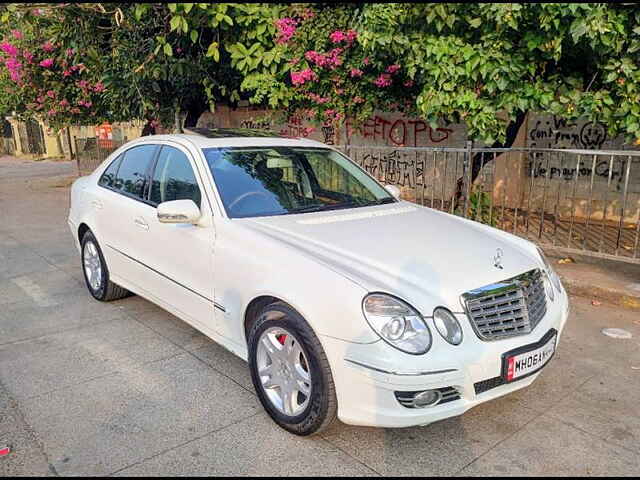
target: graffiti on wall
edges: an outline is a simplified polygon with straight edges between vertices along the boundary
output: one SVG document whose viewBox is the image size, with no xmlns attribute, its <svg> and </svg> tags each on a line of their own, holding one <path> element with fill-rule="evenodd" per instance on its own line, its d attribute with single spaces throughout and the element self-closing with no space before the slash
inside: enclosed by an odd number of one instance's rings
<svg viewBox="0 0 640 480">
<path fill-rule="evenodd" d="M 530 127 L 527 133 L 528 146 L 534 148 L 569 148 L 585 150 L 596 150 L 609 148 L 618 149 L 622 147 L 623 142 L 621 138 L 610 139 L 607 135 L 605 124 L 584 120 L 578 121 L 569 121 L 555 116 L 545 115 L 533 117 L 529 123 Z M 547 161 L 540 161 L 536 156 L 541 154 L 531 152 L 529 156 L 529 161 L 527 167 L 528 174 L 536 179 L 543 179 L 556 180 L 568 182 L 577 181 L 583 184 L 588 183 L 592 176 L 597 183 L 608 183 L 610 177 L 612 187 L 619 191 L 623 188 L 627 167 L 627 159 L 623 157 L 610 158 L 605 156 L 597 157 L 594 165 L 592 156 L 586 155 L 579 158 L 574 155 L 565 159 L 560 156 L 550 156 Z M 633 161 L 630 172 L 631 176 L 636 177 L 640 165 L 636 165 L 638 161 Z"/>
<path fill-rule="evenodd" d="M 615 186 L 617 191 L 621 190 L 626 175 L 627 167 L 627 159 L 623 158 L 607 159 L 596 160 L 595 168 L 592 159 L 580 160 L 578 165 L 574 164 L 573 166 L 545 165 L 543 161 L 534 162 L 530 161 L 528 165 L 528 171 L 534 178 L 553 179 L 563 180 L 567 182 L 574 181 L 589 180 L 593 174 L 594 179 L 609 182 L 609 176 L 611 179 L 611 185 Z M 635 173 L 635 169 L 640 168 L 640 164 L 636 161 L 631 165 L 635 168 L 629 173 Z"/>
<path fill-rule="evenodd" d="M 389 145 L 414 147 L 432 144 L 437 144 L 447 141 L 453 132 L 453 128 L 443 127 L 433 128 L 424 121 L 419 119 L 410 119 L 403 117 L 392 119 L 386 118 L 381 115 L 375 115 L 365 120 L 360 126 L 355 128 L 348 117 L 345 122 L 345 130 L 348 142 L 352 144 L 353 132 L 367 142 L 382 142 Z"/>
<path fill-rule="evenodd" d="M 400 186 L 413 187 L 417 185 L 422 185 L 422 181 L 424 166 L 424 159 L 417 159 L 413 156 L 395 149 L 387 152 L 366 152 L 356 157 L 357 162 L 371 175 L 388 183 Z"/>
<path fill-rule="evenodd" d="M 597 123 L 589 121 L 585 122 L 568 121 L 553 115 L 554 116 L 533 117 L 533 126 L 528 133 L 528 143 L 530 147 L 543 148 L 565 148 L 588 149 L 601 149 L 607 139 L 607 134 L 605 125 L 601 123 Z"/>
<path fill-rule="evenodd" d="M 270 120 L 263 120 L 245 119 L 240 122 L 240 128 L 259 130 L 268 130 L 271 128 L 271 124 Z"/>
<path fill-rule="evenodd" d="M 251 118 L 241 120 L 239 124 L 240 128 L 275 131 L 280 136 L 291 138 L 306 138 L 317 137 L 315 139 L 322 141 L 327 144 L 335 145 L 335 128 L 329 124 L 321 126 L 321 136 L 317 135 L 313 135 L 318 129 L 311 126 L 309 119 L 301 116 L 290 116 L 284 124 L 273 124 L 270 119 L 262 119 L 258 120 Z"/>
</svg>

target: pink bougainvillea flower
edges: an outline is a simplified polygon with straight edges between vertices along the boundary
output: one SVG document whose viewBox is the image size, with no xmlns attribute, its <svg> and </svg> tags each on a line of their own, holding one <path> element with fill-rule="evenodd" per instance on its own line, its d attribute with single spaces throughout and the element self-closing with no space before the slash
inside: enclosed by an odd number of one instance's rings
<svg viewBox="0 0 640 480">
<path fill-rule="evenodd" d="M 363 65 L 369 65 L 370 61 L 369 57 L 365 57 L 363 60 Z"/>
<path fill-rule="evenodd" d="M 355 68 L 352 68 L 350 72 L 350 76 L 353 78 L 357 77 L 361 77 L 363 75 L 363 71 L 359 69 Z"/>
<path fill-rule="evenodd" d="M 325 62 L 325 56 L 315 51 L 312 50 L 305 53 L 305 57 L 307 60 L 312 62 L 319 66 L 324 66 Z"/>
<path fill-rule="evenodd" d="M 341 65 L 343 62 L 339 55 L 343 52 L 343 48 L 335 48 L 330 51 L 328 55 L 327 60 L 328 64 L 331 69 L 335 69 L 336 67 Z"/>
<path fill-rule="evenodd" d="M 93 88 L 94 92 L 99 93 L 103 92 L 106 89 L 104 84 L 101 82 L 99 82 L 95 84 Z"/>
<path fill-rule="evenodd" d="M 22 54 L 23 56 L 29 63 L 33 63 L 33 61 L 34 55 L 30 52 L 24 49 Z"/>
<path fill-rule="evenodd" d="M 69 106 L 69 102 L 65 99 L 64 99 L 60 101 L 59 104 L 61 107 L 65 107 Z"/>
<path fill-rule="evenodd" d="M 45 68 L 49 68 L 53 66 L 54 62 L 54 60 L 50 58 L 43 60 L 38 64 L 42 67 Z"/>
<path fill-rule="evenodd" d="M 74 53 L 74 49 L 71 48 L 67 48 L 65 53 L 67 57 L 71 57 Z"/>
<path fill-rule="evenodd" d="M 17 83 L 22 78 L 22 74 L 21 69 L 22 69 L 22 65 L 20 61 L 18 61 L 16 57 L 10 57 L 5 60 L 5 65 L 10 74 L 11 80 Z"/>
<path fill-rule="evenodd" d="M 48 90 L 46 93 L 46 95 L 50 98 L 55 98 L 56 94 L 53 90 Z"/>
<path fill-rule="evenodd" d="M 381 88 L 390 86 L 392 83 L 391 77 L 389 74 L 383 73 L 377 78 L 374 82 L 375 85 Z"/>
<path fill-rule="evenodd" d="M 11 44 L 7 42 L 2 42 L 4 43 L 0 43 L 0 50 L 1 50 L 5 53 L 10 56 L 16 56 L 18 53 L 18 48 Z"/>
<path fill-rule="evenodd" d="M 349 44 L 353 43 L 356 39 L 358 35 L 356 31 L 354 30 L 349 30 L 346 34 L 346 39 Z"/>
<path fill-rule="evenodd" d="M 387 73 L 393 74 L 398 71 L 401 67 L 397 64 L 393 64 L 393 65 L 388 66 L 386 70 Z"/>
<path fill-rule="evenodd" d="M 19 40 L 23 38 L 24 37 L 23 33 L 19 30 L 14 29 L 11 32 L 14 38 Z"/>
<path fill-rule="evenodd" d="M 67 70 L 69 69 L 63 71 L 63 76 L 66 77 L 70 76 L 72 74 L 71 70 Z"/>
<path fill-rule="evenodd" d="M 88 87 L 88 81 L 84 80 L 81 80 L 77 82 L 77 84 L 80 88 L 84 89 Z"/>
<path fill-rule="evenodd" d="M 48 41 L 44 43 L 41 48 L 46 52 L 52 52 L 55 48 L 55 46 L 49 41 Z"/>
<path fill-rule="evenodd" d="M 54 116 L 56 113 L 57 112 L 53 109 L 51 109 L 47 112 L 49 116 Z"/>
<path fill-rule="evenodd" d="M 276 43 L 283 44 L 287 43 L 294 35 L 296 32 L 298 21 L 289 17 L 285 17 L 280 19 L 276 20 L 275 24 L 278 31 L 277 34 Z"/>
<path fill-rule="evenodd" d="M 412 87 L 414 85 L 414 81 L 412 80 L 408 80 L 402 84 L 406 87 Z"/>
<path fill-rule="evenodd" d="M 306 69 L 300 72 L 291 72 L 291 80 L 294 86 L 301 85 L 308 81 L 314 81 L 318 78 L 316 74 L 312 69 Z"/>
<path fill-rule="evenodd" d="M 331 33 L 329 37 L 332 42 L 334 43 L 338 43 L 346 39 L 347 37 L 344 31 L 337 30 L 332 33 Z"/>
<path fill-rule="evenodd" d="M 308 96 L 313 101 L 318 104 L 322 104 L 326 103 L 331 99 L 328 97 L 321 97 L 321 96 L 314 93 L 309 93 Z"/>
</svg>

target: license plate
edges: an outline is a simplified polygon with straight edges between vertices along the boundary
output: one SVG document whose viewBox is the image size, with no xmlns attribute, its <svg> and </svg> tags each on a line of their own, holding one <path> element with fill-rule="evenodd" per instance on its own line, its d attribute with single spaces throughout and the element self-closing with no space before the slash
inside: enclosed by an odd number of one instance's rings
<svg viewBox="0 0 640 480">
<path fill-rule="evenodd" d="M 555 331 L 551 331 L 537 344 L 525 346 L 507 353 L 503 355 L 503 374 L 505 382 L 510 382 L 524 377 L 534 373 L 544 367 L 551 358 L 555 351 L 557 334 Z"/>
</svg>

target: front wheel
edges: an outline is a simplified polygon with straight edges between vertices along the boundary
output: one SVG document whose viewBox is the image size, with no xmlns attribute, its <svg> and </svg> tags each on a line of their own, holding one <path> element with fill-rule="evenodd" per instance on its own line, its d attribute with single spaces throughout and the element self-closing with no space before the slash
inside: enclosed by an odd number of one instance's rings
<svg viewBox="0 0 640 480">
<path fill-rule="evenodd" d="M 129 291 L 110 281 L 109 272 L 103 255 L 100 247 L 95 237 L 91 231 L 87 231 L 83 237 L 81 245 L 82 259 L 82 264 L 85 281 L 88 289 L 94 298 L 101 301 L 110 301 L 120 299 L 130 295 Z"/>
<path fill-rule="evenodd" d="M 327 428 L 336 419 L 337 405 L 334 383 L 325 353 L 317 337 L 301 315 L 285 303 L 277 302 L 264 308 L 249 334 L 249 362 L 253 384 L 264 408 L 278 425 L 292 433 L 303 436 L 315 434 Z"/>
</svg>

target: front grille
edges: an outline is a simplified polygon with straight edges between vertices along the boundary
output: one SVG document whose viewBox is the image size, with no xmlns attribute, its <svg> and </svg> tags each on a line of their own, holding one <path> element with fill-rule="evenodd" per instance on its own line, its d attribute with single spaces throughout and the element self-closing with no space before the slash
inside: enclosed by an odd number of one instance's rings
<svg viewBox="0 0 640 480">
<path fill-rule="evenodd" d="M 441 394 L 441 399 L 434 405 L 439 405 L 460 399 L 460 394 L 456 388 L 452 387 L 444 387 L 438 389 Z M 404 392 L 396 391 L 395 394 L 396 398 L 400 404 L 408 408 L 415 408 L 412 403 L 415 395 L 423 391 L 412 391 Z"/>
<path fill-rule="evenodd" d="M 534 269 L 518 276 L 493 284 L 470 291 L 462 295 L 463 303 L 476 334 L 482 340 L 493 340 L 527 334 L 533 330 L 544 316 L 547 310 L 546 297 L 543 275 L 540 269 Z"/>
</svg>

